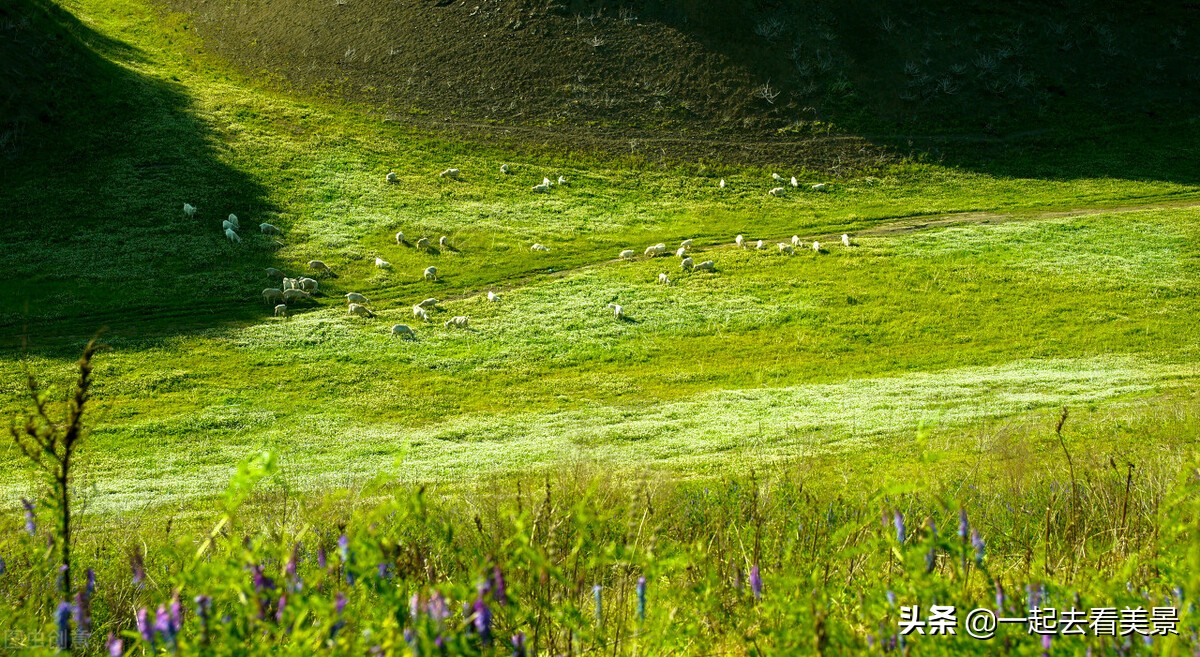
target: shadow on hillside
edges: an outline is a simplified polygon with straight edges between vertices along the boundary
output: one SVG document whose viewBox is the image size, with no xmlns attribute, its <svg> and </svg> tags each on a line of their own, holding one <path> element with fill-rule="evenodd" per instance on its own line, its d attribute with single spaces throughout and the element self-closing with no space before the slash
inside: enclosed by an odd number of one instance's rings
<svg viewBox="0 0 1200 657">
<path fill-rule="evenodd" d="M 0 300 L 0 347 L 18 346 L 27 336 L 31 348 L 64 346 L 89 337 L 102 325 L 115 337 L 171 335 L 264 316 L 270 312 L 257 297 L 268 282 L 262 269 L 272 264 L 277 243 L 259 234 L 257 224 L 274 213 L 261 186 L 220 159 L 222 146 L 196 114 L 181 86 L 144 76 L 126 67 L 148 57 L 138 49 L 99 33 L 50 0 L 27 0 L 13 4 L 0 2 L 0 60 L 6 97 L 0 100 L 0 216 L 5 223 L 0 239 L 0 261 L 10 279 Z M 227 241 L 220 223 L 230 212 L 240 215 L 242 244 Z M 200 208 L 195 217 L 184 216 L 184 202 Z"/>
</svg>

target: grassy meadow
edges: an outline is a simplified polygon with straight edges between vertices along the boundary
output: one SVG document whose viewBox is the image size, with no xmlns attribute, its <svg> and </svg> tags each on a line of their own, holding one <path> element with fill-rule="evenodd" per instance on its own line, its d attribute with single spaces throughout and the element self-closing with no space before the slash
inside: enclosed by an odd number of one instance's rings
<svg viewBox="0 0 1200 657">
<path fill-rule="evenodd" d="M 39 1 L 18 12 L 78 43 L 78 91 L 90 103 L 58 108 L 77 131 L 42 135 L 48 152 L 0 160 L 0 251 L 7 279 L 0 301 L 0 410 L 13 417 L 28 409 L 25 371 L 61 400 L 83 344 L 105 326 L 76 480 L 85 508 L 76 550 L 103 575 L 95 623 L 135 644 L 134 608 L 210 594 L 228 617 L 219 646 L 190 614 L 186 639 L 135 648 L 236 654 L 265 651 L 432 654 L 438 636 L 451 654 L 501 650 L 518 630 L 540 638 L 539 654 L 781 654 L 883 650 L 896 622 L 883 592 L 968 603 L 1041 582 L 1063 601 L 1081 590 L 1094 601 L 1168 595 L 1185 581 L 1170 569 L 1194 557 L 1194 465 L 1200 369 L 1200 190 L 1180 153 L 1195 155 L 1196 121 L 1079 139 L 1076 151 L 1037 142 L 997 167 L 954 167 L 920 156 L 849 173 L 622 158 L 498 140 L 466 141 L 393 123 L 367 107 L 291 95 L 209 56 L 187 17 L 138 0 Z M 9 443 L 0 449 L 0 495 L 9 577 L 23 566 L 47 579 L 0 583 L 0 630 L 53 627 L 54 583 L 41 543 L 22 534 L 19 499 L 41 494 L 23 455 Z M 470 601 L 477 578 L 497 566 L 510 573 L 515 602 L 497 615 L 503 647 L 437 623 L 417 627 L 401 613 L 412 593 Z M 264 635 L 263 586 L 233 585 L 248 560 L 280 570 L 295 542 L 312 584 Z M 324 260 L 338 276 L 320 279 L 320 294 L 277 319 L 262 298 L 267 267 L 302 276 L 310 259 Z M 675 257 L 617 259 L 619 251 L 686 239 L 715 272 L 684 272 Z M 1145 650 L 1180 655 L 1194 636 L 1160 643 L 1067 643 L 1063 654 Z M 1122 169 L 1127 145 L 1140 141 L 1155 163 L 1164 176 L 1092 177 L 1087 171 Z M 962 506 L 987 538 L 987 562 L 951 535 Z M 333 591 L 348 594 L 357 632 L 330 636 Z M 640 573 L 662 592 L 643 627 L 631 592 Z M 344 533 L 362 562 L 315 566 L 317 545 L 333 556 Z M 761 564 L 775 579 L 758 605 L 744 578 Z M 614 621 L 592 611 L 593 581 L 613 591 Z M 1042 654 L 1042 643 L 1015 633 L 1002 646 L 1008 654 Z M 363 293 L 377 318 L 348 316 L 343 295 Z M 126 584 L 132 552 L 150 562 L 149 583 Z M 958 639 L 943 649 L 994 655 L 1000 646 Z M 242 244 L 228 243 L 219 225 L 230 212 L 240 217 Z M 427 324 L 414 318 L 410 306 L 430 296 L 441 300 Z M 910 538 L 895 545 L 892 512 L 909 518 Z M 775 199 L 771 172 L 801 182 Z M 419 252 L 411 243 L 445 235 L 450 247 Z M 383 586 L 365 590 L 345 574 L 370 579 L 376 561 Z M 536 195 L 530 186 L 562 175 L 568 183 Z M 415 341 L 389 335 L 396 322 L 414 327 Z M 1064 405 L 1069 448 L 1053 431 Z M 468 330 L 442 327 L 454 315 L 470 317 Z M 259 235 L 258 222 L 280 226 L 282 237 Z M 775 246 L 800 236 L 794 256 Z M 766 247 L 737 249 L 735 234 Z M 943 532 L 917 530 L 928 515 Z"/>
</svg>

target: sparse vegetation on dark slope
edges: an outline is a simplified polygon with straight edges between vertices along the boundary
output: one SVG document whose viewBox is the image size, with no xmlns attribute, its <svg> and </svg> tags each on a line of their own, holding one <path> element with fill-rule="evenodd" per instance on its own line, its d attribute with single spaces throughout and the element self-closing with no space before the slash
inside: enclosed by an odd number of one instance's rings
<svg viewBox="0 0 1200 657">
<path fill-rule="evenodd" d="M 484 0 L 448 3 L 353 0 L 313 4 L 287 0 L 253 5 L 196 0 L 166 0 L 171 7 L 187 12 L 207 47 L 253 73 L 268 72 L 302 88 L 355 98 L 397 111 L 403 120 L 478 130 L 480 124 L 523 128 L 515 134 L 529 140 L 591 141 L 628 152 L 812 163 L 814 152 L 826 167 L 852 165 L 880 154 L 867 143 L 906 149 L 909 134 L 948 134 L 977 139 L 1133 121 L 1162 121 L 1196 108 L 1200 46 L 1188 26 L 1200 13 L 1185 3 L 1142 4 L 1132 7 L 1100 2 L 1043 3 L 777 2 L 726 0 L 715 2 L 549 2 Z M 831 133 L 868 136 L 868 142 L 814 145 L 804 138 Z M 934 148 L 939 155 L 955 156 L 953 144 Z M 775 141 L 775 149 L 753 145 Z"/>
</svg>

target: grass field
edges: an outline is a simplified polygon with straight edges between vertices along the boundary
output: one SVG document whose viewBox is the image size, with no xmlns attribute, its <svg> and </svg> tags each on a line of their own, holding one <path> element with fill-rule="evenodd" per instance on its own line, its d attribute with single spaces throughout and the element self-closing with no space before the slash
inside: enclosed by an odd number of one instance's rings
<svg viewBox="0 0 1200 657">
<path fill-rule="evenodd" d="M 59 397 L 83 344 L 103 325 L 109 349 L 97 357 L 89 439 L 81 461 L 88 513 L 111 531 L 124 511 L 203 524 L 241 461 L 264 450 L 276 454 L 289 493 L 311 498 L 381 480 L 401 485 L 435 484 L 448 498 L 513 478 L 601 472 L 610 480 L 705 482 L 799 469 L 823 500 L 880 488 L 905 493 L 948 486 L 983 468 L 999 487 L 1037 479 L 1039 500 L 1062 503 L 1048 481 L 1063 474 L 1055 443 L 1045 443 L 1061 406 L 1070 407 L 1083 462 L 1136 462 L 1156 477 L 1145 499 L 1158 499 L 1195 448 L 1195 393 L 1200 375 L 1200 189 L 1189 172 L 1198 123 L 1185 121 L 1059 151 L 1052 142 L 1010 154 L 1027 178 L 930 161 L 905 160 L 837 176 L 779 166 L 661 163 L 491 141 L 461 141 L 384 121 L 368 108 L 292 96 L 247 78 L 206 52 L 186 17 L 135 0 L 74 0 L 22 8 L 30 22 L 75 44 L 59 54 L 9 22 L 14 44 L 70 64 L 68 78 L 88 105 L 55 104 L 60 131 L 31 129 L 0 164 L 0 260 L 8 276 L 0 301 L 0 409 L 12 416 L 27 406 L 23 371 L 33 372 Z M 322 294 L 277 319 L 261 297 L 267 266 L 300 276 L 315 257 L 338 273 L 321 281 Z M 0 447 L 0 509 L 15 509 L 32 484 L 15 446 Z M 617 259 L 620 250 L 688 239 L 696 261 L 714 259 L 716 271 L 686 273 L 676 257 Z M 1122 143 L 1163 143 L 1154 163 L 1127 161 Z M 367 295 L 376 319 L 349 317 L 342 295 Z M 996 541 L 1000 554 L 1019 555 L 1033 524 Z M 430 296 L 442 300 L 428 325 L 412 318 L 411 305 Z M 231 245 L 218 227 L 230 212 L 241 218 L 243 243 Z M 825 247 L 784 256 L 775 245 L 795 235 Z M 772 172 L 799 177 L 800 187 L 771 198 Z M 420 252 L 410 242 L 444 235 L 451 247 Z M 538 195 L 529 187 L 560 174 L 569 182 Z M 414 326 L 415 341 L 388 335 L 395 322 Z M 765 242 L 764 250 L 735 248 L 736 234 Z M 279 240 L 257 234 L 259 221 L 281 227 Z M 442 328 L 456 314 L 470 317 L 469 330 Z M 1088 175 L 1125 169 L 1164 175 Z M 447 166 L 462 169 L 460 180 L 437 177 Z M 622 304 L 627 318 L 615 320 L 608 303 Z M 420 275 L 431 264 L 441 273 L 434 283 Z M 685 505 L 687 490 L 665 502 Z M 1163 459 L 1140 451 L 1152 442 Z"/>
</svg>

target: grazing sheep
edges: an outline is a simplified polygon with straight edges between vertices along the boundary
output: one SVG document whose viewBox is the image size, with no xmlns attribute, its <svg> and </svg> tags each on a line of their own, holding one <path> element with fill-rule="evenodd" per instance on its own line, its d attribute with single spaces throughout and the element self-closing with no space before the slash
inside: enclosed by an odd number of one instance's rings
<svg viewBox="0 0 1200 657">
<path fill-rule="evenodd" d="M 843 246 L 847 248 L 851 247 L 851 242 L 850 238 L 848 234 L 842 234 L 841 239 Z"/>
<path fill-rule="evenodd" d="M 237 216 L 231 213 L 227 219 L 236 229 L 240 230 L 240 224 Z"/>
<path fill-rule="evenodd" d="M 348 312 L 349 314 L 361 317 L 371 318 L 375 317 L 374 313 L 365 306 L 355 303 L 351 303 L 348 307 Z"/>
<path fill-rule="evenodd" d="M 432 308 L 436 306 L 439 300 L 435 298 L 427 298 L 419 303 L 417 305 L 423 308 Z"/>
<path fill-rule="evenodd" d="M 469 319 L 464 316 L 455 316 L 448 320 L 444 324 L 444 328 L 448 328 L 452 326 L 459 328 L 467 328 L 469 324 Z"/>
<path fill-rule="evenodd" d="M 419 305 L 413 306 L 413 316 L 426 322 L 430 321 L 428 313 L 425 308 L 424 308 Z"/>
<path fill-rule="evenodd" d="M 791 239 L 791 244 L 794 246 L 799 246 L 801 241 L 801 240 L 798 235 L 793 235 Z"/>
<path fill-rule="evenodd" d="M 819 253 L 820 253 L 821 249 L 820 243 L 818 241 L 814 241 L 812 244 L 812 248 L 814 252 Z"/>
<path fill-rule="evenodd" d="M 390 334 L 393 336 L 400 336 L 406 339 L 415 339 L 415 333 L 409 326 L 402 324 L 396 324 L 391 327 Z"/>
<path fill-rule="evenodd" d="M 624 319 L 624 314 L 622 306 L 614 303 L 609 303 L 607 307 L 613 309 L 614 317 L 619 320 Z"/>
<path fill-rule="evenodd" d="M 735 237 L 735 244 L 741 248 L 745 248 L 744 239 L 743 235 L 740 234 Z"/>
<path fill-rule="evenodd" d="M 297 285 L 298 288 L 311 294 L 318 291 L 319 286 L 319 282 L 315 279 L 307 277 L 298 278 Z"/>
<path fill-rule="evenodd" d="M 429 266 L 424 270 L 423 275 L 425 280 L 430 281 L 437 281 L 437 268 L 434 266 Z"/>
<path fill-rule="evenodd" d="M 448 168 L 440 173 L 438 177 L 446 177 L 450 178 L 455 179 L 459 176 L 460 170 L 456 168 Z"/>
<path fill-rule="evenodd" d="M 564 176 L 560 175 L 557 179 L 557 184 L 560 185 L 568 185 L 567 180 Z"/>
<path fill-rule="evenodd" d="M 282 303 L 276 305 L 274 309 L 274 317 L 287 317 L 287 305 Z"/>
<path fill-rule="evenodd" d="M 690 257 L 685 257 L 681 262 L 681 269 L 685 271 L 692 271 L 694 266 L 694 260 Z"/>
<path fill-rule="evenodd" d="M 267 288 L 262 291 L 262 296 L 265 302 L 269 303 L 276 302 L 284 297 L 284 291 L 278 288 Z"/>
<path fill-rule="evenodd" d="M 633 258 L 636 254 L 635 250 L 629 249 L 620 251 L 619 258 L 626 259 Z"/>
<path fill-rule="evenodd" d="M 772 173 L 771 176 L 773 180 L 777 181 L 777 182 L 782 180 L 784 178 L 777 173 Z"/>
<path fill-rule="evenodd" d="M 323 272 L 332 275 L 333 273 L 331 269 L 323 262 L 319 260 L 312 260 L 307 263 L 307 265 L 309 268 L 314 270 Z"/>
<path fill-rule="evenodd" d="M 812 184 L 811 189 L 814 191 L 822 192 L 827 191 L 827 184 L 823 183 Z"/>
<path fill-rule="evenodd" d="M 539 243 L 536 243 L 531 246 L 531 251 L 545 252 L 549 252 L 550 250 L 549 248 Z"/>
<path fill-rule="evenodd" d="M 443 236 L 439 238 L 439 246 L 443 248 L 447 248 L 448 246 L 448 238 L 447 236 Z"/>
<path fill-rule="evenodd" d="M 676 256 L 681 258 L 686 257 L 687 251 L 686 247 L 680 246 L 676 252 Z"/>
<path fill-rule="evenodd" d="M 415 245 L 417 249 L 422 250 L 428 250 L 430 246 L 430 242 L 427 238 L 421 237 L 423 238 L 419 238 Z"/>
<path fill-rule="evenodd" d="M 184 214 L 190 218 L 194 217 L 198 208 L 187 203 L 183 203 L 183 210 Z"/>
<path fill-rule="evenodd" d="M 283 276 L 282 272 L 274 268 L 267 268 L 263 271 L 265 271 L 267 277 L 271 279 L 277 279 Z"/>
<path fill-rule="evenodd" d="M 773 197 L 777 197 L 781 196 L 785 193 L 785 189 L 782 187 L 776 187 L 769 190 L 769 195 Z"/>
<path fill-rule="evenodd" d="M 548 187 L 552 186 L 554 184 L 548 177 L 544 177 L 542 182 L 541 184 L 545 185 Z"/>
<path fill-rule="evenodd" d="M 310 298 L 310 295 L 306 292 L 300 289 L 285 289 L 283 292 L 283 298 L 285 302 L 290 302 L 301 299 Z"/>
<path fill-rule="evenodd" d="M 545 193 L 549 191 L 550 185 L 544 182 L 540 184 L 532 186 L 532 191 L 536 193 Z"/>
<path fill-rule="evenodd" d="M 242 240 L 235 231 L 231 228 L 225 229 L 225 234 L 227 238 L 230 242 L 240 243 Z"/>
<path fill-rule="evenodd" d="M 778 247 L 781 253 L 786 253 L 784 254 L 790 255 L 794 254 L 794 246 L 784 243 L 778 243 Z"/>
<path fill-rule="evenodd" d="M 723 189 L 726 188 L 726 183 L 725 179 L 721 178 L 719 182 L 719 188 Z"/>
<path fill-rule="evenodd" d="M 294 289 L 299 289 L 298 279 L 292 278 L 288 278 L 283 278 L 281 289 L 285 290 Z"/>
<path fill-rule="evenodd" d="M 648 256 L 653 257 L 660 255 L 666 252 L 666 247 L 664 243 L 660 243 L 646 248 L 643 254 Z"/>
<path fill-rule="evenodd" d="M 399 245 L 403 245 L 406 242 L 405 237 L 403 232 L 397 232 L 395 236 L 396 243 Z"/>
<path fill-rule="evenodd" d="M 797 179 L 794 175 L 790 180 L 790 183 L 793 188 L 798 188 L 799 184 Z"/>
<path fill-rule="evenodd" d="M 695 265 L 695 270 L 700 270 L 715 271 L 715 265 L 714 261 L 708 260 Z"/>
<path fill-rule="evenodd" d="M 377 256 L 375 259 L 375 266 L 382 269 L 391 268 L 391 263 Z"/>
<path fill-rule="evenodd" d="M 686 239 L 681 241 L 680 245 L 682 248 L 689 249 L 693 246 L 693 239 Z"/>
<path fill-rule="evenodd" d="M 370 301 L 363 295 L 359 293 L 352 292 L 345 295 L 348 302 L 355 303 L 365 304 Z"/>
<path fill-rule="evenodd" d="M 665 273 L 658 273 L 658 281 L 660 284 L 669 285 L 670 281 L 668 275 Z"/>
<path fill-rule="evenodd" d="M 764 244 L 763 240 L 759 239 L 761 240 L 757 240 L 755 249 L 761 250 L 764 248 Z"/>
<path fill-rule="evenodd" d="M 222 225 L 222 230 L 232 230 L 230 229 L 237 230 L 233 223 L 227 220 L 223 220 Z"/>
<path fill-rule="evenodd" d="M 492 291 L 489 290 L 487 293 L 487 300 L 490 302 L 496 302 L 500 301 L 500 295 L 498 295 Z"/>
<path fill-rule="evenodd" d="M 260 230 L 262 234 L 271 235 L 281 235 L 281 230 L 277 227 L 269 223 L 260 223 Z"/>
<path fill-rule="evenodd" d="M 398 182 L 398 175 L 393 171 L 388 171 L 385 177 L 386 182 L 393 184 Z"/>
<path fill-rule="evenodd" d="M 510 173 L 510 167 L 507 163 L 500 165 L 500 171 L 502 174 L 506 174 L 506 175 Z"/>
</svg>

